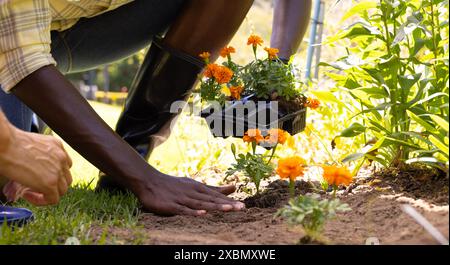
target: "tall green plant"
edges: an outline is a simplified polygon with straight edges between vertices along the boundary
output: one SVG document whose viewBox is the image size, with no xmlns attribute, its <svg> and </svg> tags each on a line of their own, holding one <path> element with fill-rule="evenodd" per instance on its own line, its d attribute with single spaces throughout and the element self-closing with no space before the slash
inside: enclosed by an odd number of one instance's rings
<svg viewBox="0 0 450 265">
<path fill-rule="evenodd" d="M 344 16 L 344 20 L 358 15 L 358 20 L 329 40 L 329 42 L 343 41 L 348 54 L 332 63 L 324 63 L 335 70 L 327 73 L 336 83 L 337 88 L 349 93 L 354 100 L 351 105 L 355 113 L 352 118 L 354 123 L 336 137 L 362 137 L 369 146 L 360 153 L 350 155 L 344 160 L 349 161 L 361 158 L 373 160 L 385 166 L 401 166 L 406 163 L 419 162 L 428 164 L 448 171 L 448 119 L 449 109 L 448 12 L 448 1 L 438 0 L 414 1 L 364 1 L 354 5 Z"/>
</svg>

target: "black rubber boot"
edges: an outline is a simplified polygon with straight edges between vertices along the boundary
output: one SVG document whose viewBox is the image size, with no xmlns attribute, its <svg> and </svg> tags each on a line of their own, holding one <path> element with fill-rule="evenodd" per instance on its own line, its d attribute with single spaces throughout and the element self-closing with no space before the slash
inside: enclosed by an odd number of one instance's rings
<svg viewBox="0 0 450 265">
<path fill-rule="evenodd" d="M 156 39 L 152 44 L 134 80 L 126 100 L 125 107 L 120 117 L 116 127 L 116 132 L 138 152 L 143 157 L 147 159 L 150 154 L 152 148 L 151 141 L 151 136 L 157 133 L 178 114 L 171 113 L 170 109 L 173 102 L 187 99 L 199 76 L 204 67 L 204 62 L 197 58 L 166 46 L 162 44 L 161 39 Z M 121 187 L 114 182 L 112 178 L 100 173 L 100 178 L 97 186 L 97 190 L 105 189 L 111 191 L 124 191 Z"/>
</svg>

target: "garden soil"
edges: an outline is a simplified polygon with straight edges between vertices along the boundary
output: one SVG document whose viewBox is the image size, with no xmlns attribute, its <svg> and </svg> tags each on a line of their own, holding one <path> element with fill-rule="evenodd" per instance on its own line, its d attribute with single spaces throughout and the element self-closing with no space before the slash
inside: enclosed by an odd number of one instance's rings
<svg viewBox="0 0 450 265">
<path fill-rule="evenodd" d="M 327 223 L 320 243 L 329 244 L 365 244 L 370 237 L 370 242 L 378 242 L 382 244 L 438 244 L 438 242 L 411 217 L 402 210 L 401 205 L 406 204 L 411 205 L 442 233 L 447 239 L 449 235 L 448 177 L 415 170 L 410 171 L 406 170 L 401 172 L 389 171 L 373 174 L 368 177 L 359 177 L 351 187 L 338 191 L 338 197 L 352 208 L 352 211 L 338 214 L 337 218 Z M 129 231 L 125 229 L 111 228 L 107 237 L 115 240 L 110 243 L 120 243 L 135 242 L 137 236 L 142 244 L 296 244 L 305 235 L 300 228 L 288 225 L 280 218 L 273 217 L 278 209 L 287 203 L 289 195 L 286 183 L 278 180 L 269 184 L 263 193 L 255 197 L 250 197 L 242 193 L 235 194 L 236 198 L 244 201 L 248 207 L 245 211 L 228 213 L 212 212 L 203 217 L 178 216 L 168 217 L 162 217 L 145 213 L 140 216 L 140 231 Z M 329 195 L 316 189 L 317 185 L 308 182 L 298 181 L 296 187 L 297 193 L 319 192 L 323 197 Z"/>
</svg>

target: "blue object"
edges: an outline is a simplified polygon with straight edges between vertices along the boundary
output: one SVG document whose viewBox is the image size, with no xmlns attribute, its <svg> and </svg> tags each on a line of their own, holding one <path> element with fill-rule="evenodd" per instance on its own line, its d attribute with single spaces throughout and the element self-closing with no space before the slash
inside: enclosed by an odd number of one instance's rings
<svg viewBox="0 0 450 265">
<path fill-rule="evenodd" d="M 22 226 L 31 221 L 34 219 L 33 213 L 29 210 L 24 208 L 18 208 L 0 205 L 0 226 L 1 226 L 6 222 L 7 226 Z"/>
</svg>

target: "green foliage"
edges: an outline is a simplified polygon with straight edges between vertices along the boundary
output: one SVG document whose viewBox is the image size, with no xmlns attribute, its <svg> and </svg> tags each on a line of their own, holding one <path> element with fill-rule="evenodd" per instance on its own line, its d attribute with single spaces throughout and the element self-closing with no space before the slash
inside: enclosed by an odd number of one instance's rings
<svg viewBox="0 0 450 265">
<path fill-rule="evenodd" d="M 241 75 L 247 94 L 255 93 L 258 98 L 270 99 L 273 92 L 277 92 L 277 95 L 288 100 L 295 98 L 297 96 L 301 95 L 300 91 L 296 88 L 297 81 L 293 69 L 294 67 L 291 63 L 285 64 L 278 59 L 273 60 L 268 58 L 263 60 L 257 59 L 242 68 Z"/>
<path fill-rule="evenodd" d="M 377 3 L 373 1 L 363 1 L 354 6 L 343 18 L 359 15 L 359 20 L 346 29 L 341 31 L 329 41 L 345 40 L 347 55 L 332 63 L 324 64 L 338 71 L 328 73 L 339 89 L 348 93 L 353 98 L 353 104 L 349 104 L 354 113 L 352 118 L 357 121 L 342 132 L 338 137 L 364 137 L 364 144 L 372 144 L 371 148 L 366 148 L 361 155 L 352 154 L 345 161 L 357 159 L 362 157 L 376 161 L 385 166 L 400 166 L 405 163 L 422 162 L 448 171 L 448 116 L 449 112 L 448 13 L 448 1 L 392 1 L 382 0 Z M 375 139 L 373 144 L 368 139 Z"/>
<path fill-rule="evenodd" d="M 218 83 L 212 78 L 208 78 L 204 80 L 201 80 L 200 88 L 200 92 L 202 99 L 202 100 L 209 101 L 216 101 L 220 103 L 222 105 L 224 105 L 226 98 L 225 94 L 222 93 L 222 89 L 225 84 L 222 85 Z"/>
<path fill-rule="evenodd" d="M 273 154 L 269 156 L 262 154 L 257 154 L 255 151 L 256 147 L 256 143 L 253 141 L 252 146 L 253 152 L 249 152 L 245 154 L 236 154 L 236 147 L 233 143 L 231 146 L 231 149 L 236 162 L 227 170 L 226 175 L 227 177 L 232 175 L 238 172 L 243 172 L 246 177 L 248 178 L 247 183 L 250 181 L 255 184 L 256 192 L 259 193 L 259 187 L 262 179 L 263 180 L 268 178 L 273 175 L 274 167 L 271 161 Z"/>
<path fill-rule="evenodd" d="M 319 236 L 327 220 L 334 218 L 338 212 L 343 212 L 351 210 L 347 204 L 341 203 L 339 199 L 320 199 L 320 195 L 316 194 L 308 194 L 299 196 L 290 200 L 289 204 L 278 210 L 276 216 L 280 216 L 286 219 L 290 224 L 297 225 L 301 225 L 308 236 L 315 239 Z"/>
</svg>

